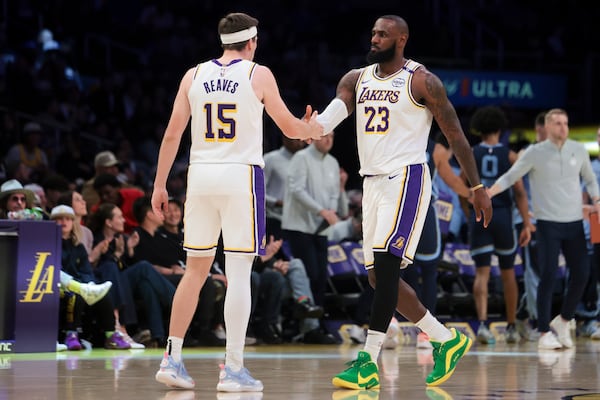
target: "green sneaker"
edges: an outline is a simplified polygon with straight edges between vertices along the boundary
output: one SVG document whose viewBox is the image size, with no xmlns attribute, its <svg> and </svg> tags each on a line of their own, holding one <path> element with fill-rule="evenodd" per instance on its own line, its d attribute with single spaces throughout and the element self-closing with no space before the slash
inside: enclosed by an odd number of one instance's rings
<svg viewBox="0 0 600 400">
<path fill-rule="evenodd" d="M 346 364 L 350 366 L 346 370 L 337 375 L 333 378 L 332 383 L 335 386 L 348 389 L 360 390 L 367 389 L 379 389 L 380 383 L 379 384 L 378 368 L 376 363 L 372 361 L 369 353 L 364 351 L 359 351 L 357 359 Z"/>
<path fill-rule="evenodd" d="M 429 386 L 436 386 L 441 384 L 448 380 L 453 373 L 458 362 L 469 350 L 472 344 L 472 340 L 467 336 L 458 331 L 455 327 L 450 329 L 454 334 L 453 338 L 445 342 L 441 343 L 432 341 L 434 365 L 433 370 L 426 378 L 426 384 Z"/>
</svg>

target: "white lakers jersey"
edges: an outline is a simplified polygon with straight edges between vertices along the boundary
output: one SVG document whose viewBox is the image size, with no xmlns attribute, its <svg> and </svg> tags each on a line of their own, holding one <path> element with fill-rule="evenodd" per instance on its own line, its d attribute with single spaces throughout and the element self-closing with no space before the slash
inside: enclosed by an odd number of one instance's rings
<svg viewBox="0 0 600 400">
<path fill-rule="evenodd" d="M 362 71 L 356 86 L 356 119 L 357 141 L 360 163 L 361 167 L 359 173 L 363 175 L 383 175 L 390 174 L 408 165 L 423 163 L 427 162 L 426 153 L 428 138 L 433 118 L 431 112 L 423 105 L 418 103 L 413 97 L 410 89 L 414 71 L 422 65 L 409 59 L 401 70 L 385 78 L 381 78 L 376 75 L 376 64 L 365 67 Z"/>
<path fill-rule="evenodd" d="M 263 104 L 256 96 L 251 84 L 252 77 L 256 64 L 250 61 L 241 59 L 232 61 L 229 65 L 222 65 L 216 60 L 207 61 L 198 65 L 188 95 L 191 108 L 191 140 L 190 163 L 237 163 L 264 166 L 263 153 Z"/>
</svg>

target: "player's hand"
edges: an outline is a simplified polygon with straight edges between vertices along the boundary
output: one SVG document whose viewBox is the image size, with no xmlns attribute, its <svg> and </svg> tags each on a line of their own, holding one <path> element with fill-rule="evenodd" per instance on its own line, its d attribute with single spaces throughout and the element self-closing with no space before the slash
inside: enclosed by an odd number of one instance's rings
<svg viewBox="0 0 600 400">
<path fill-rule="evenodd" d="M 531 232 L 529 228 L 524 226 L 519 235 L 519 246 L 524 247 L 530 242 L 531 238 Z"/>
<path fill-rule="evenodd" d="M 151 201 L 152 207 L 153 212 L 162 220 L 164 220 L 163 210 L 166 210 L 168 206 L 168 191 L 164 188 L 154 188 L 152 195 Z"/>
<path fill-rule="evenodd" d="M 307 105 L 306 108 L 304 116 L 303 115 L 302 120 L 308 123 L 309 123 L 312 113 L 313 113 L 311 105 Z"/>
<path fill-rule="evenodd" d="M 309 129 L 305 138 L 306 142 L 310 143 L 314 140 L 320 140 L 324 133 L 324 129 L 322 125 L 317 122 L 317 117 L 318 113 L 317 111 L 313 111 L 308 121 Z M 307 113 L 309 110 L 310 106 L 307 106 Z"/>
<path fill-rule="evenodd" d="M 492 207 L 491 200 L 488 194 L 487 190 L 482 189 L 474 190 L 473 199 L 473 206 L 475 214 L 476 221 L 480 222 L 483 215 L 483 226 L 487 227 L 491 221 L 493 212 Z"/>
</svg>

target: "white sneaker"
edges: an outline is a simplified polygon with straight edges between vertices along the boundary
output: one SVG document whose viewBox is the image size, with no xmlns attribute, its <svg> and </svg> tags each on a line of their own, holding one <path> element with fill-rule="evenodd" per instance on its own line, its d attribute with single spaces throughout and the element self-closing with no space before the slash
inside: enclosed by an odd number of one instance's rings
<svg viewBox="0 0 600 400">
<path fill-rule="evenodd" d="M 56 345 L 56 351 L 59 352 L 65 351 L 67 350 L 67 346 L 64 344 L 57 342 Z"/>
<path fill-rule="evenodd" d="M 398 334 L 400 330 L 398 325 L 398 321 L 393 317 L 387 329 L 385 340 L 384 338 L 383 347 L 385 349 L 394 349 L 398 346 L 399 342 L 398 338 Z"/>
<path fill-rule="evenodd" d="M 428 335 L 424 332 L 420 332 L 417 337 L 417 346 L 416 344 L 417 349 L 433 349 L 433 347 L 429 339 Z"/>
<path fill-rule="evenodd" d="M 112 282 L 108 281 L 101 284 L 96 284 L 93 282 L 85 283 L 81 283 L 80 295 L 88 305 L 93 305 L 104 297 L 108 292 L 112 286 Z"/>
<path fill-rule="evenodd" d="M 600 328 L 597 328 L 590 336 L 591 339 L 596 340 L 600 340 Z"/>
<path fill-rule="evenodd" d="M 556 336 L 552 331 L 548 331 L 550 332 L 542 333 L 538 341 L 538 349 L 543 350 L 551 350 L 560 349 L 564 346 L 559 341 Z"/>
<path fill-rule="evenodd" d="M 234 372 L 227 366 L 221 365 L 221 370 L 219 376 L 219 382 L 217 385 L 217 391 L 224 392 L 263 392 L 263 385 L 261 381 L 254 379 L 246 368 L 242 368 L 240 371 Z"/>
<path fill-rule="evenodd" d="M 361 344 L 365 343 L 366 339 L 366 334 L 365 329 L 355 324 L 352 324 L 351 326 L 347 328 L 347 332 L 350 339 L 356 344 Z"/>
<path fill-rule="evenodd" d="M 226 339 L 226 332 L 223 326 L 221 325 L 218 326 L 218 327 L 213 330 L 213 332 L 217 338 L 224 340 Z"/>
<path fill-rule="evenodd" d="M 482 323 L 479 327 L 477 333 L 477 341 L 482 344 L 493 345 L 497 342 L 496 341 L 495 337 L 486 325 Z"/>
<path fill-rule="evenodd" d="M 145 345 L 137 342 L 132 338 L 125 332 L 120 332 L 124 341 L 128 343 L 130 345 L 130 349 L 145 349 Z"/>
<path fill-rule="evenodd" d="M 575 346 L 571 337 L 570 322 L 568 321 L 564 321 L 559 313 L 550 323 L 550 326 L 555 332 L 559 342 L 566 348 L 571 348 Z"/>
</svg>

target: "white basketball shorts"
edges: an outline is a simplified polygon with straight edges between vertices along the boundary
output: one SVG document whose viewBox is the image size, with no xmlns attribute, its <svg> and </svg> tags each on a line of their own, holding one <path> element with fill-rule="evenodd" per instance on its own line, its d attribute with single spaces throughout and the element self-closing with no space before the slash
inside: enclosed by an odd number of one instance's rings
<svg viewBox="0 0 600 400">
<path fill-rule="evenodd" d="M 265 200 L 264 174 L 261 167 L 241 164 L 191 164 L 189 168 L 187 190 L 184 212 L 184 249 L 192 256 L 210 256 L 215 254 L 219 236 L 222 230 L 225 253 L 239 253 L 263 256 L 266 243 Z"/>
<path fill-rule="evenodd" d="M 368 270 L 373 267 L 374 257 L 373 252 L 389 252 L 399 257 L 404 264 L 412 264 L 426 218 L 431 195 L 431 181 L 429 169 L 427 164 L 417 164 L 405 167 L 390 175 L 366 176 L 363 182 L 363 246 L 365 266 Z"/>
</svg>

